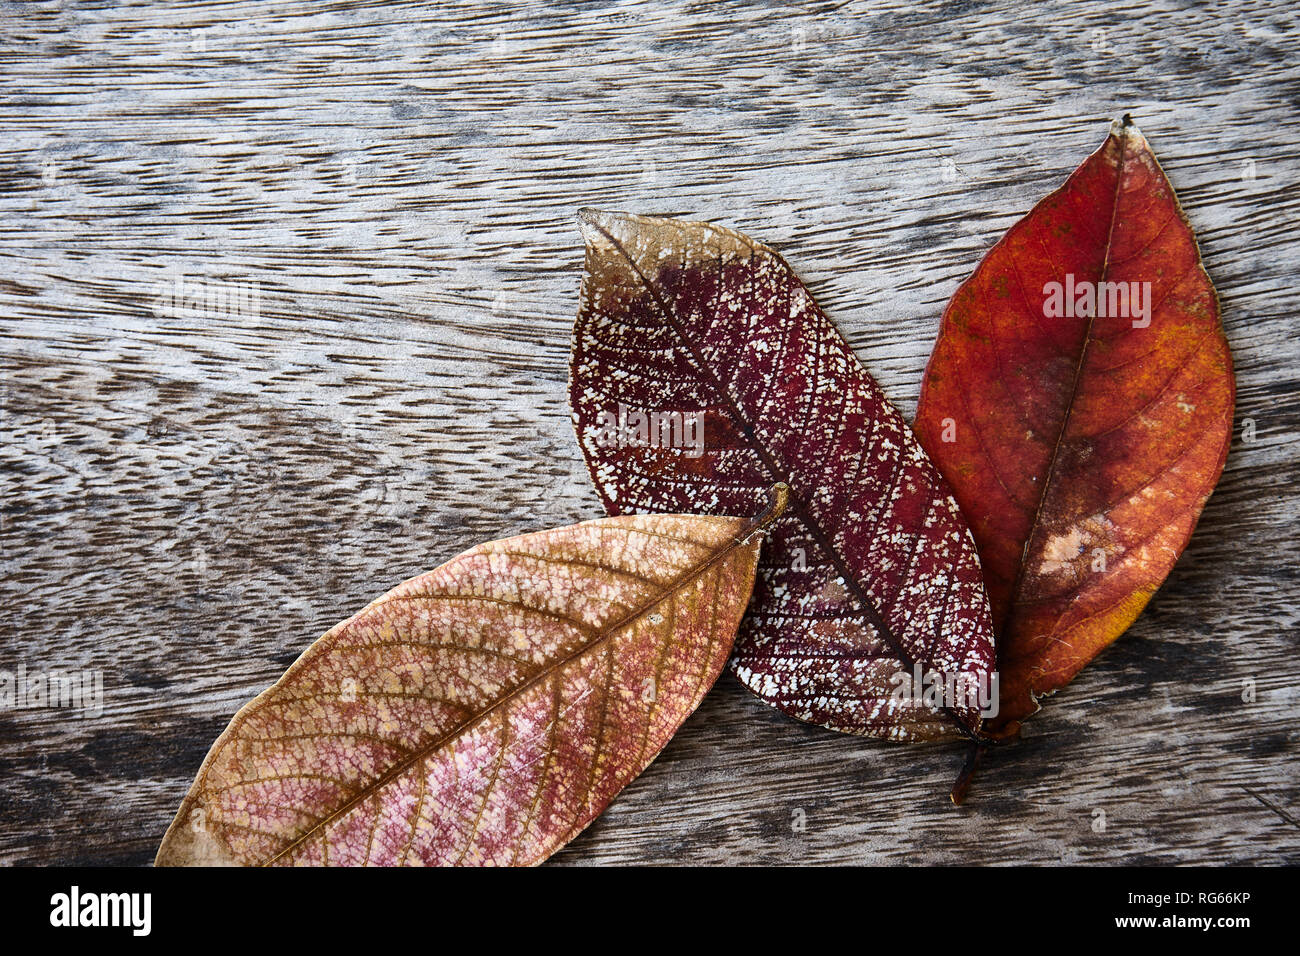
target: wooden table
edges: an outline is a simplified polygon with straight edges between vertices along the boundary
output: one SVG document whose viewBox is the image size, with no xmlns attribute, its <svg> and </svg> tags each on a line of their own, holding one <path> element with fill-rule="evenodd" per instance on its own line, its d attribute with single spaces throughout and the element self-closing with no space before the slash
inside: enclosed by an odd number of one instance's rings
<svg viewBox="0 0 1300 956">
<path fill-rule="evenodd" d="M 1300 351 L 1294 291 L 1300 268 L 1300 31 L 1293 3 L 1248 0 L 1205 11 L 1190 3 L 612 3 L 234 3 L 182 4 L 6 4 L 0 52 L 0 318 L 3 328 L 0 668 L 102 670 L 105 706 L 97 718 L 57 709 L 0 711 L 0 861 L 147 863 L 209 745 L 239 705 L 271 682 L 323 630 L 396 583 L 484 540 L 594 517 L 600 510 L 567 421 L 566 364 L 582 259 L 574 213 L 583 205 L 709 218 L 779 246 L 909 418 L 943 304 L 992 243 L 1104 139 L 1109 118 L 1130 111 L 1153 144 L 1197 229 L 1238 366 L 1238 438 L 1190 548 L 1135 627 L 1029 723 L 1024 740 L 989 757 L 964 808 L 946 800 L 963 748 L 894 746 L 819 730 L 781 717 L 726 676 L 663 754 L 556 863 L 1300 862 L 1296 576 Z M 169 314 L 161 291 L 178 280 L 257 289 L 257 308 Z"/>
</svg>

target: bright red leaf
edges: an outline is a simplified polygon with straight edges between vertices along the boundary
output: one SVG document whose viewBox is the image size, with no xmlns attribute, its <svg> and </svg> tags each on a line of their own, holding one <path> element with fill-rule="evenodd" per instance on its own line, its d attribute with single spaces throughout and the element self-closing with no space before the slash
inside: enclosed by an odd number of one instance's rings
<svg viewBox="0 0 1300 956">
<path fill-rule="evenodd" d="M 1232 428 L 1234 389 L 1232 364 L 1213 287 L 1202 266 L 1194 235 L 1144 136 L 1126 118 L 1064 184 L 1009 230 L 950 300 L 924 381 L 915 430 L 957 494 L 978 543 L 998 634 L 1002 710 L 991 726 L 1010 735 L 1037 706 L 1037 698 L 1060 688 L 1129 626 L 1172 569 L 1222 471 Z"/>
</svg>

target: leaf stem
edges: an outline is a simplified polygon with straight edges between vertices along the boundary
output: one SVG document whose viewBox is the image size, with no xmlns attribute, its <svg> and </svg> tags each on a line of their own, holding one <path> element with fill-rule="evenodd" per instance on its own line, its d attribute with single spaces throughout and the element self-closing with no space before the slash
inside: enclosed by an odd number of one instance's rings
<svg viewBox="0 0 1300 956">
<path fill-rule="evenodd" d="M 950 798 L 955 806 L 960 806 L 964 801 L 974 774 L 987 748 L 987 744 L 982 742 L 972 742 L 967 752 L 964 764 L 950 792 Z"/>
</svg>

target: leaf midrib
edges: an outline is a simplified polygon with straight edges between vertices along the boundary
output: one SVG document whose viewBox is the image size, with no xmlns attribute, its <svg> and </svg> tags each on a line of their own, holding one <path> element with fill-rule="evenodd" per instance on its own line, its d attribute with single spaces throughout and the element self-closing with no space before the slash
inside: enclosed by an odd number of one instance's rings
<svg viewBox="0 0 1300 956">
<path fill-rule="evenodd" d="M 1040 491 L 1029 530 L 1025 538 L 1003 630 L 1004 635 L 1010 632 L 1015 610 L 1020 605 L 1030 547 L 1040 526 L 1045 503 L 1056 478 L 1056 470 L 1077 397 L 1085 361 L 1092 339 L 1092 330 L 1096 317 L 1095 313 L 1089 316 L 1071 384 L 1069 397 L 1064 408 L 1045 478 Z M 1125 116 L 1122 123 L 1110 220 L 1105 245 L 1103 262 L 1097 282 L 1104 282 L 1108 274 L 1118 209 L 1118 202 L 1124 175 L 1124 165 L 1128 143 L 1129 118 Z M 1000 665 L 1004 641 L 998 640 L 997 654 Z"/>
</svg>

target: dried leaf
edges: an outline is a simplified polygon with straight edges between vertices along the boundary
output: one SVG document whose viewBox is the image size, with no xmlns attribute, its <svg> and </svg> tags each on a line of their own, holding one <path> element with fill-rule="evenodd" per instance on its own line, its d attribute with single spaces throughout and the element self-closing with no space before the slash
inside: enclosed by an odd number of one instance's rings
<svg viewBox="0 0 1300 956">
<path fill-rule="evenodd" d="M 158 865 L 264 865 L 538 864 L 578 834 L 660 751 L 720 674 L 751 591 L 764 520 L 679 515 L 609 518 L 487 543 L 399 586 L 317 640 L 275 685 L 241 709 L 211 749 L 158 852 Z"/>
<path fill-rule="evenodd" d="M 773 529 L 730 667 L 764 701 L 795 717 L 841 731 L 909 740 L 973 733 L 979 725 L 978 705 L 948 696 L 939 708 L 919 696 L 898 694 L 914 669 L 987 683 L 994 656 L 989 615 L 974 544 L 946 485 L 905 424 L 786 263 L 775 252 L 733 231 L 706 224 L 585 210 L 586 271 L 574 336 L 570 393 L 575 428 L 597 490 L 611 513 L 696 511 L 713 514 L 750 512 L 774 480 L 790 485 L 790 507 Z"/>
<path fill-rule="evenodd" d="M 1143 135 L 1126 119 L 1062 187 L 1042 201 L 993 248 L 948 305 L 923 385 L 916 423 L 918 435 L 953 487 L 978 541 L 998 636 L 1002 710 L 991 726 L 1011 735 L 1037 706 L 1036 698 L 1060 688 L 1132 622 L 1172 568 L 1224 466 L 1232 422 L 1235 381 L 1213 287 L 1202 266 L 1193 233 Z"/>
</svg>

